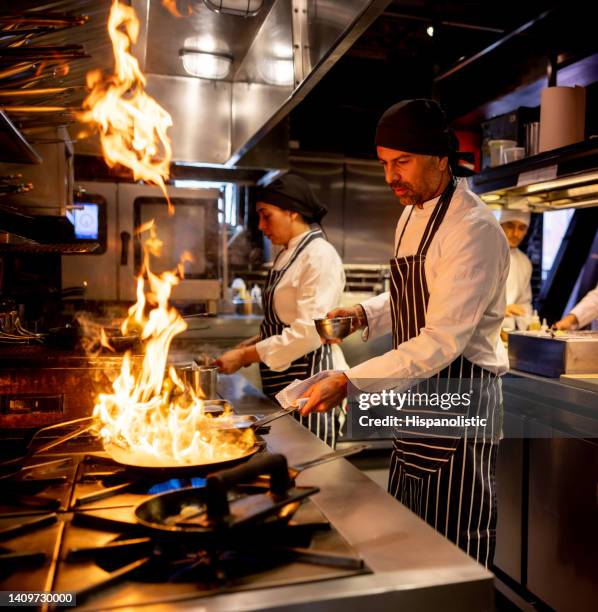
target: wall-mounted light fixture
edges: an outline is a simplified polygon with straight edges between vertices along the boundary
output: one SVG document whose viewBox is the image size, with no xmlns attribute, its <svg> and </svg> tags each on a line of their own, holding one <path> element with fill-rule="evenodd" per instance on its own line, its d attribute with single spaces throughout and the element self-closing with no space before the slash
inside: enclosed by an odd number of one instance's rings
<svg viewBox="0 0 598 612">
<path fill-rule="evenodd" d="M 245 17 L 252 17 L 257 15 L 261 9 L 263 4 L 263 0 L 204 0 L 205 6 L 214 12 Z"/>
<path fill-rule="evenodd" d="M 225 79 L 229 74 L 233 59 L 232 57 L 224 54 L 212 53 L 193 49 L 183 48 L 179 52 L 183 62 L 183 66 L 186 72 L 190 75 L 206 79 L 219 80 Z"/>
</svg>

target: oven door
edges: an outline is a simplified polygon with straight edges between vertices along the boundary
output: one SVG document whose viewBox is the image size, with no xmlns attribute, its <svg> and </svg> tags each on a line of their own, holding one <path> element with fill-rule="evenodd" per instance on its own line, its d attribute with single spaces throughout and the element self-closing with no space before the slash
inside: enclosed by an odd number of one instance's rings
<svg viewBox="0 0 598 612">
<path fill-rule="evenodd" d="M 163 243 L 160 258 L 150 257 L 150 268 L 156 272 L 176 268 L 184 251 L 190 253 L 193 260 L 185 264 L 185 277 L 173 290 L 171 298 L 179 302 L 205 302 L 219 300 L 221 293 L 222 242 L 218 214 L 218 209 L 222 199 L 222 193 L 216 189 L 192 189 L 168 188 L 168 193 L 175 208 L 175 215 L 169 215 L 166 200 L 157 187 L 132 184 L 120 184 L 118 189 L 119 237 L 121 241 L 118 270 L 119 300 L 135 301 L 135 279 L 139 274 L 143 258 L 142 242 L 148 237 L 148 233 L 137 235 L 134 229 L 154 219 L 158 237 Z"/>
</svg>

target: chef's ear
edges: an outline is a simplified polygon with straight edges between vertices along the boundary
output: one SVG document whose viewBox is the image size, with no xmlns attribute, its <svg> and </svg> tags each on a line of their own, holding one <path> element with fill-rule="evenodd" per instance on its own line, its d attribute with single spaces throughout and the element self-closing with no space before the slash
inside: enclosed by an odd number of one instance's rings
<svg viewBox="0 0 598 612">
<path fill-rule="evenodd" d="M 448 156 L 444 156 L 439 158 L 439 170 L 443 172 L 447 169 L 449 162 L 449 160 Z"/>
</svg>

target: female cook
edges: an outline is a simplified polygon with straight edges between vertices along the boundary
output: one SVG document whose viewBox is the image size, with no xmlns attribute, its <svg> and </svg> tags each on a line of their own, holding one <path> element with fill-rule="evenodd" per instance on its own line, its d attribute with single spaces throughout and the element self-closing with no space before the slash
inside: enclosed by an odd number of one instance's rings
<svg viewBox="0 0 598 612">
<path fill-rule="evenodd" d="M 322 344 L 314 324 L 314 319 L 321 317 L 340 303 L 345 283 L 345 276 L 341 260 L 335 249 L 327 240 L 319 223 L 328 210 L 318 202 L 308 183 L 297 175 L 288 174 L 259 190 L 257 197 L 257 210 L 259 217 L 259 228 L 273 244 L 283 247 L 275 259 L 262 296 L 264 316 L 260 329 L 260 335 L 245 342 L 222 355 L 216 362 L 222 373 L 229 374 L 255 362 L 259 362 L 263 392 L 271 398 L 295 379 L 305 379 L 322 370 L 349 368 L 338 345 Z M 303 424 L 324 441 L 334 447 L 338 436 L 340 407 L 336 407 L 331 413 L 311 414 L 307 417 L 298 417 Z"/>
</svg>

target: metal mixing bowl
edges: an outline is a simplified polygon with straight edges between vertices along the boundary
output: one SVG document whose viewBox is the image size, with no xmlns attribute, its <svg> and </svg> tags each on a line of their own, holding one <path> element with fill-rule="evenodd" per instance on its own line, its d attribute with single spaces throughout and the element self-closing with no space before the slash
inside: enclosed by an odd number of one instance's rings
<svg viewBox="0 0 598 612">
<path fill-rule="evenodd" d="M 322 339 L 329 340 L 338 339 L 342 340 L 350 334 L 353 320 L 353 317 L 336 317 L 332 318 L 326 318 L 314 319 L 315 325 L 319 335 Z"/>
</svg>

